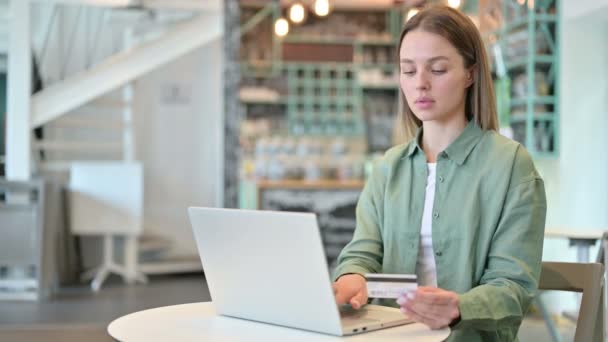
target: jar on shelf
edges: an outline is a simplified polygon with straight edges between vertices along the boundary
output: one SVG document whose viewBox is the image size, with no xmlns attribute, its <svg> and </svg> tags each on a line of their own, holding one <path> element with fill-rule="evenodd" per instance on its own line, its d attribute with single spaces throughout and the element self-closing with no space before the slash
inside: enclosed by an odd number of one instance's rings
<svg viewBox="0 0 608 342">
<path fill-rule="evenodd" d="M 322 168 L 319 157 L 309 157 L 304 160 L 304 171 L 303 178 L 307 181 L 316 181 L 321 179 L 323 175 Z"/>
<path fill-rule="evenodd" d="M 269 159 L 267 169 L 267 179 L 276 181 L 284 179 L 285 175 L 285 168 L 284 161 L 280 159 L 277 155 L 277 157 L 273 157 Z"/>
<path fill-rule="evenodd" d="M 353 179 L 353 167 L 351 159 L 347 156 L 343 156 L 337 160 L 336 167 L 336 177 L 338 180 L 345 181 Z"/>
</svg>

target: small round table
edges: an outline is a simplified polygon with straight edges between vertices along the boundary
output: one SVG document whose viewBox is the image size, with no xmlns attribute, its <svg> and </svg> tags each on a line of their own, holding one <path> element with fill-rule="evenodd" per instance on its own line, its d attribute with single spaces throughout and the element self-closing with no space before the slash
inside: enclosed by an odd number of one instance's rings
<svg viewBox="0 0 608 342">
<path fill-rule="evenodd" d="M 108 332 L 115 340 L 128 342 L 137 341 L 198 341 L 220 341 L 295 341 L 340 341 L 344 338 L 323 334 L 217 315 L 212 302 L 204 302 L 163 307 L 136 312 L 119 318 L 110 323 L 108 327 Z M 445 340 L 450 335 L 450 329 L 432 330 L 422 324 L 414 323 L 396 327 L 374 331 L 348 337 L 348 341 L 405 341 L 436 342 Z"/>
</svg>

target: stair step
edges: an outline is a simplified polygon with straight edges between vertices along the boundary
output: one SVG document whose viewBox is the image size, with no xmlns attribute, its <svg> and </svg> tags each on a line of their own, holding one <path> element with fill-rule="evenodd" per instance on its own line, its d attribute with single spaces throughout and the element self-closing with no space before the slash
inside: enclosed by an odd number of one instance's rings
<svg viewBox="0 0 608 342">
<path fill-rule="evenodd" d="M 194 255 L 190 257 L 179 257 L 169 258 L 157 261 L 141 262 L 138 265 L 138 270 L 147 275 L 162 274 L 178 273 L 197 272 L 201 272 L 202 270 L 201 262 L 199 257 Z"/>
<path fill-rule="evenodd" d="M 39 150 L 68 151 L 118 151 L 123 148 L 123 144 L 120 142 L 92 142 L 70 141 L 37 141 L 32 143 L 32 148 Z"/>
<path fill-rule="evenodd" d="M 129 108 L 133 105 L 130 102 L 118 99 L 103 99 L 99 100 L 94 100 L 88 103 L 81 106 L 75 110 L 83 109 L 81 110 L 96 111 L 121 111 L 125 109 Z"/>
<path fill-rule="evenodd" d="M 127 125 L 124 121 L 117 119 L 84 118 L 80 117 L 64 117 L 49 123 L 49 125 L 53 127 L 66 128 L 85 128 L 106 129 L 121 130 L 125 128 L 128 128 Z"/>
<path fill-rule="evenodd" d="M 154 252 L 162 250 L 167 250 L 173 245 L 173 241 L 163 237 L 152 235 L 147 234 L 139 237 L 139 248 L 138 246 L 140 252 Z"/>
</svg>

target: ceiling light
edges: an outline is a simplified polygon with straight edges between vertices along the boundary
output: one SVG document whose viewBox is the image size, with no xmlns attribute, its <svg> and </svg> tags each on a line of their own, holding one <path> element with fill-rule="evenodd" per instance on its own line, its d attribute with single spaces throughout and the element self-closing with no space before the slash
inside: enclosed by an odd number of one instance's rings
<svg viewBox="0 0 608 342">
<path fill-rule="evenodd" d="M 314 11 L 317 16 L 322 16 L 320 17 L 327 16 L 329 13 L 330 9 L 329 0 L 315 0 L 314 5 Z"/>
<path fill-rule="evenodd" d="M 280 37 L 283 37 L 288 34 L 289 30 L 289 25 L 288 21 L 284 18 L 280 18 L 275 22 L 274 26 L 275 34 Z"/>
<path fill-rule="evenodd" d="M 306 11 L 303 5 L 299 3 L 295 3 L 290 7 L 289 12 L 289 19 L 294 23 L 298 24 L 302 23 L 305 19 L 306 15 Z"/>
<path fill-rule="evenodd" d="M 453 8 L 459 8 L 461 4 L 461 0 L 448 0 L 448 5 Z"/>
</svg>

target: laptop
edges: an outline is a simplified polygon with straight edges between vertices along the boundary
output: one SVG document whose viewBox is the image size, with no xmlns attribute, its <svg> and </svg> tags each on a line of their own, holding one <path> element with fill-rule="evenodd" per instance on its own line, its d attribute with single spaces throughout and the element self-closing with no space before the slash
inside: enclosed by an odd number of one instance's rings
<svg viewBox="0 0 608 342">
<path fill-rule="evenodd" d="M 340 336 L 351 335 L 411 323 L 398 309 L 375 305 L 367 305 L 357 311 L 345 305 L 339 308 L 336 304 L 324 251 L 315 214 L 229 209 L 189 207 L 188 211 L 211 297 L 218 314 L 260 322 Z"/>
</svg>

